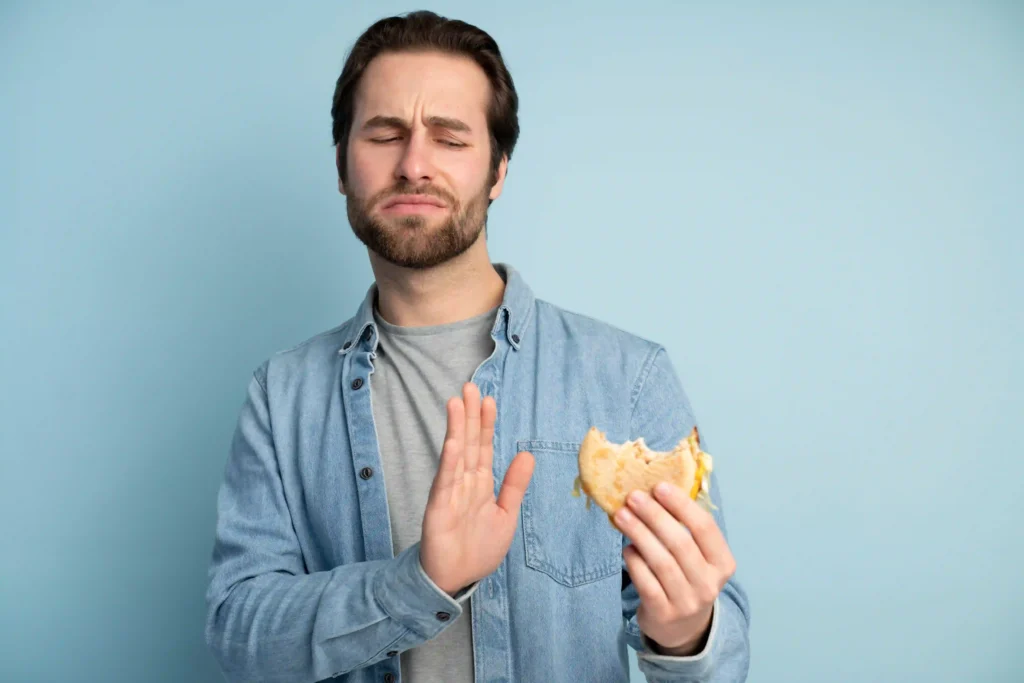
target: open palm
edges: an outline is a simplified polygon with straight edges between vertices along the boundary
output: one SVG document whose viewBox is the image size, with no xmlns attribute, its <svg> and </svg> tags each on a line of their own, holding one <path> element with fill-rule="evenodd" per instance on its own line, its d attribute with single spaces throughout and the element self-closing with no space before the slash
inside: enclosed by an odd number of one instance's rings
<svg viewBox="0 0 1024 683">
<path fill-rule="evenodd" d="M 423 569 L 439 588 L 452 594 L 492 573 L 500 564 L 507 553 L 516 529 L 520 506 L 533 473 L 534 462 L 532 454 L 524 452 L 517 454 L 507 472 L 499 494 L 495 496 L 493 465 L 493 442 L 496 407 L 494 399 L 486 396 L 482 401 L 479 390 L 472 382 L 463 387 L 462 397 L 453 397 L 447 404 L 447 428 L 439 469 L 432 486 L 424 516 L 420 553 Z"/>
</svg>

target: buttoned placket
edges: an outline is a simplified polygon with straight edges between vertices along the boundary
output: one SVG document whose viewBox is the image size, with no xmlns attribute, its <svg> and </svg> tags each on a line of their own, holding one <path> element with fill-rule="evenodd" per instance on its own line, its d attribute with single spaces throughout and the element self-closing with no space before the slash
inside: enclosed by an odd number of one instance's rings
<svg viewBox="0 0 1024 683">
<path fill-rule="evenodd" d="M 357 489 L 366 560 L 370 561 L 394 558 L 390 519 L 384 482 L 376 473 L 383 471 L 372 408 L 372 377 L 379 341 L 375 325 L 367 323 L 355 338 L 345 342 L 339 352 L 343 357 L 340 388 L 344 405 L 354 470 L 360 479 Z M 507 584 L 507 558 L 485 579 L 471 602 L 470 615 L 473 635 L 475 679 L 501 683 L 511 681 L 510 661 L 511 641 Z M 496 472 L 505 472 L 511 461 L 501 447 L 501 373 L 507 354 L 518 349 L 522 338 L 510 331 L 510 311 L 503 305 L 498 312 L 491 334 L 495 342 L 494 350 L 475 370 L 471 379 L 479 388 L 482 396 L 492 396 L 499 404 L 494 437 L 494 463 Z M 388 653 L 390 659 L 379 664 L 381 679 L 400 683 L 401 679 L 397 666 L 397 653 Z M 495 496 L 502 478 L 495 475 Z M 484 643 L 501 645 L 483 647 Z"/>
</svg>

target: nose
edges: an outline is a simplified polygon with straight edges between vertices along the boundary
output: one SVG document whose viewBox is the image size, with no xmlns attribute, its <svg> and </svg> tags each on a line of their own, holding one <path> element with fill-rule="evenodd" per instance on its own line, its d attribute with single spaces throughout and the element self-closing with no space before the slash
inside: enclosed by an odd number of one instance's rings
<svg viewBox="0 0 1024 683">
<path fill-rule="evenodd" d="M 418 130 L 409 135 L 401 157 L 395 169 L 395 179 L 415 185 L 424 182 L 432 181 L 435 172 L 432 162 L 426 131 Z"/>
</svg>

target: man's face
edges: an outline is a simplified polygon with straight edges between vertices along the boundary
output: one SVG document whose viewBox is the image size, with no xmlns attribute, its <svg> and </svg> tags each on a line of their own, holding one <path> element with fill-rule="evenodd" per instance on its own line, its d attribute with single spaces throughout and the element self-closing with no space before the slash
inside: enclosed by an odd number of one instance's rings
<svg viewBox="0 0 1024 683">
<path fill-rule="evenodd" d="M 347 181 L 338 185 L 347 198 L 347 213 L 354 233 L 368 248 L 390 263 L 403 267 L 422 269 L 433 267 L 463 253 L 478 240 L 485 225 L 489 200 L 499 196 L 504 178 L 505 162 L 501 166 L 495 183 L 490 171 L 490 142 L 486 115 L 491 89 L 483 69 L 467 58 L 429 52 L 384 54 L 374 59 L 363 75 L 355 99 L 354 116 L 348 144 Z"/>
</svg>

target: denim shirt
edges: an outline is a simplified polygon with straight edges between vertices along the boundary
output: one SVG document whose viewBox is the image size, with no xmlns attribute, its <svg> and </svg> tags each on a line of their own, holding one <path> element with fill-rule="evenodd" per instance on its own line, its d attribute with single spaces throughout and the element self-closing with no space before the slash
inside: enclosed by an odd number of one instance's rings
<svg viewBox="0 0 1024 683">
<path fill-rule="evenodd" d="M 395 557 L 370 395 L 378 334 L 373 317 L 374 286 L 352 319 L 290 350 L 275 354 L 255 371 L 237 425 L 217 501 L 217 520 L 207 599 L 206 640 L 230 681 L 300 683 L 331 679 L 357 683 L 400 681 L 398 654 L 436 636 L 465 609 L 472 622 L 476 682 L 493 683 L 565 681 L 609 682 L 629 680 L 628 647 L 637 650 L 639 667 L 649 681 L 744 681 L 749 667 L 749 599 L 734 577 L 715 602 L 710 635 L 702 652 L 688 658 L 657 655 L 637 626 L 638 595 L 625 571 L 622 550 L 626 541 L 601 510 L 572 495 L 579 444 L 590 426 L 598 426 L 613 442 L 642 437 L 653 449 L 668 450 L 696 424 L 694 415 L 664 347 L 537 299 L 515 268 L 496 264 L 507 285 L 492 331 L 495 349 L 472 376 L 483 394 L 495 397 L 498 410 L 494 439 L 494 471 L 498 487 L 512 458 L 523 449 L 535 456 L 535 468 L 512 545 L 498 569 L 456 600 L 435 586 L 420 566 L 418 544 Z M 711 488 L 717 522 L 725 530 L 717 475 L 712 473 Z"/>
</svg>

